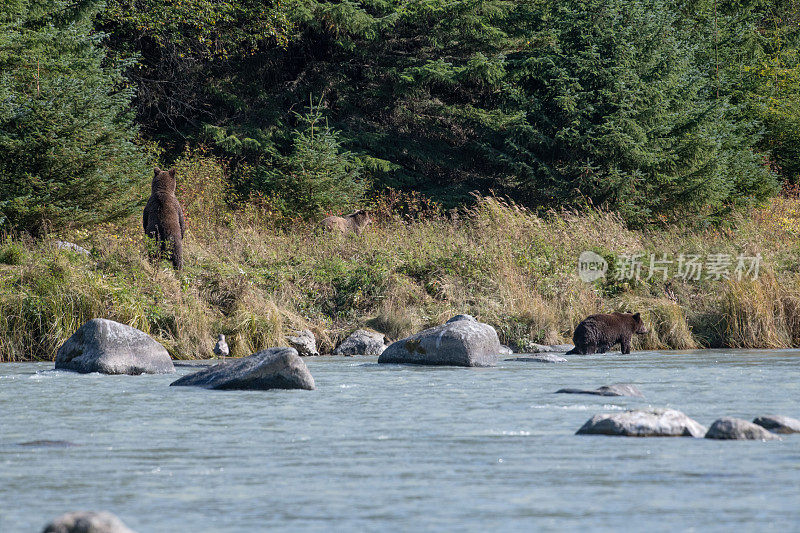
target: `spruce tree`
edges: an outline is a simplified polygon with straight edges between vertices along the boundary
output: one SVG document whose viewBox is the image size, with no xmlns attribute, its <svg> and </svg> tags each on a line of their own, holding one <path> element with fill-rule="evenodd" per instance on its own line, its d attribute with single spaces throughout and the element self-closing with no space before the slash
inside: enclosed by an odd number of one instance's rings
<svg viewBox="0 0 800 533">
<path fill-rule="evenodd" d="M 100 43 L 102 35 L 92 34 L 92 18 L 101 2 L 95 0 L 17 0 L 0 6 L 0 210 L 3 214 L 5 228 L 37 234 L 47 230 L 111 220 L 128 214 L 139 205 L 141 198 L 135 198 L 136 188 L 147 177 L 146 160 L 132 141 L 136 133 L 129 110 L 133 91 L 121 76 L 122 65 L 109 61 Z"/>
</svg>

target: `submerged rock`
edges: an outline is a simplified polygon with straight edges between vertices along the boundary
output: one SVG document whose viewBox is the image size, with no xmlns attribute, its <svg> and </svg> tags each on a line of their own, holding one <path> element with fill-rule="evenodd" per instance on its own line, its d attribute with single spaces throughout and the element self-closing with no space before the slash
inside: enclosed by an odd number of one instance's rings
<svg viewBox="0 0 800 533">
<path fill-rule="evenodd" d="M 44 528 L 43 533 L 136 533 L 130 529 L 116 516 L 110 512 L 78 511 L 65 513 L 54 520 Z"/>
<path fill-rule="evenodd" d="M 640 390 L 634 384 L 618 383 L 607 386 L 602 386 L 594 390 L 589 390 L 570 388 L 566 388 L 556 391 L 556 393 L 579 394 L 587 394 L 605 396 L 615 396 L 644 397 Z"/>
<path fill-rule="evenodd" d="M 175 370 L 169 354 L 165 348 L 145 333 L 135 328 L 106 319 L 96 318 L 87 322 L 59 348 L 55 361 L 55 368 L 83 373 L 97 372 L 107 374 L 124 374 L 137 375 L 145 373 L 150 374 L 173 373 Z"/>
<path fill-rule="evenodd" d="M 385 338 L 383 334 L 377 332 L 359 329 L 355 331 L 339 344 L 333 352 L 333 355 L 342 355 L 346 356 L 361 355 L 381 355 L 385 349 Z"/>
<path fill-rule="evenodd" d="M 286 337 L 287 341 L 291 347 L 295 349 L 301 357 L 310 356 L 318 356 L 320 355 L 317 349 L 315 336 L 310 330 L 306 329 L 307 330 L 297 331 L 294 336 L 290 336 Z"/>
<path fill-rule="evenodd" d="M 211 360 L 173 360 L 173 364 L 176 368 L 180 367 L 189 368 L 206 368 L 218 363 L 219 360 L 213 359 Z"/>
<path fill-rule="evenodd" d="M 226 361 L 176 380 L 170 386 L 197 386 L 210 389 L 233 390 L 303 389 L 308 390 L 316 389 L 313 377 L 295 349 L 286 346 L 264 350 L 244 358 Z"/>
<path fill-rule="evenodd" d="M 81 445 L 69 441 L 59 440 L 33 440 L 35 441 L 30 441 L 19 443 L 18 442 L 18 446 L 31 447 L 63 448 L 72 447 L 77 447 Z"/>
<path fill-rule="evenodd" d="M 796 433 L 800 433 L 800 420 L 780 415 L 767 415 L 756 417 L 752 422 L 774 433 L 785 434 Z"/>
<path fill-rule="evenodd" d="M 421 332 L 391 344 L 380 356 L 378 363 L 398 363 L 428 365 L 476 366 L 492 366 L 500 355 L 501 347 L 496 331 L 492 326 L 480 322 L 468 315 L 459 315 L 449 320 L 444 324 Z"/>
<path fill-rule="evenodd" d="M 706 434 L 706 428 L 679 411 L 671 409 L 638 409 L 619 413 L 595 415 L 580 428 L 576 434 L 590 434 L 620 436 L 647 437 L 679 437 L 688 436 L 700 438 Z"/>
<path fill-rule="evenodd" d="M 518 357 L 510 358 L 504 360 L 506 361 L 514 361 L 533 362 L 554 363 L 567 362 L 566 358 L 551 354 L 540 354 L 542 355 L 537 355 Z"/>
<path fill-rule="evenodd" d="M 532 346 L 532 353 L 550 353 L 554 352 L 559 353 L 563 352 L 565 353 L 573 349 L 574 345 L 570 344 L 566 344 L 544 345 L 534 343 Z"/>
<path fill-rule="evenodd" d="M 778 436 L 772 433 L 761 426 L 750 422 L 746 420 L 730 417 L 724 417 L 715 421 L 710 427 L 704 438 L 710 439 L 733 440 L 781 440 Z"/>
</svg>

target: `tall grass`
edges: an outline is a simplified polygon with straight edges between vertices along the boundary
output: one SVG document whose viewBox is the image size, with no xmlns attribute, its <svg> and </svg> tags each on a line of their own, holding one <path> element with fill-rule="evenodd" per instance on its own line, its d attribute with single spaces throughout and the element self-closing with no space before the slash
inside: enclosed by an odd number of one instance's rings
<svg viewBox="0 0 800 533">
<path fill-rule="evenodd" d="M 800 346 L 799 200 L 783 198 L 731 221 L 730 226 L 701 230 L 676 227 L 632 232 L 615 214 L 595 210 L 583 213 L 555 212 L 540 216 L 497 198 L 478 198 L 472 208 L 447 214 L 418 198 L 390 193 L 372 201 L 378 219 L 361 236 L 320 233 L 314 221 L 276 219 L 268 204 L 256 201 L 230 205 L 223 168 L 214 160 L 194 152 L 178 162 L 179 194 L 188 216 L 184 271 L 174 272 L 168 263 L 149 263 L 139 219 L 58 236 L 91 250 L 91 258 L 55 247 L 51 240 L 7 239 L 0 243 L 0 361 L 52 359 L 58 347 L 85 321 L 100 316 L 129 324 L 151 334 L 177 358 L 208 357 L 217 334 L 226 333 L 234 356 L 281 344 L 297 329 L 310 328 L 317 335 L 324 353 L 357 327 L 372 327 L 394 340 L 460 313 L 469 313 L 495 326 L 503 342 L 525 349 L 530 343 L 568 342 L 577 323 L 588 314 L 617 310 L 642 311 L 650 332 L 636 339 L 638 349 L 687 349 L 704 346 L 759 347 Z M 577 278 L 576 259 L 583 250 L 593 250 L 611 261 L 626 253 L 761 253 L 764 259 L 757 280 L 617 280 L 612 276 L 590 284 Z"/>
</svg>

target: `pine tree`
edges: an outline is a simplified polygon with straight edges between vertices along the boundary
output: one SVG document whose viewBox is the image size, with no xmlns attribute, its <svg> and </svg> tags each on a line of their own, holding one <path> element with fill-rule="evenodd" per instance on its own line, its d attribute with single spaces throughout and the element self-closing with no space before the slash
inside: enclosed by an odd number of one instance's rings
<svg viewBox="0 0 800 533">
<path fill-rule="evenodd" d="M 0 6 L 0 158 L 0 206 L 7 228 L 39 235 L 44 231 L 110 220 L 129 214 L 142 199 L 131 197 L 147 175 L 146 160 L 132 141 L 136 133 L 129 110 L 133 92 L 121 76 L 122 64 L 109 64 L 100 42 L 102 35 L 92 34 L 92 18 L 101 3 L 97 0 L 19 0 Z"/>
<path fill-rule="evenodd" d="M 253 186 L 255 190 L 273 197 L 278 207 L 287 215 L 316 216 L 324 214 L 338 214 L 345 210 L 356 207 L 363 196 L 366 188 L 362 175 L 362 162 L 341 147 L 337 132 L 331 129 L 318 106 L 311 105 L 307 112 L 300 116 L 301 125 L 293 134 L 291 153 L 285 156 L 278 155 L 270 166 L 262 167 L 259 178 Z"/>
</svg>

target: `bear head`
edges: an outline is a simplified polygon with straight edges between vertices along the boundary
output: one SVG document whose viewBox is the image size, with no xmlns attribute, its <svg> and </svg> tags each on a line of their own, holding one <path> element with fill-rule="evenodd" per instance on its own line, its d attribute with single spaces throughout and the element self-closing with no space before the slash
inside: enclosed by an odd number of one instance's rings
<svg viewBox="0 0 800 533">
<path fill-rule="evenodd" d="M 154 167 L 154 175 L 151 189 L 153 194 L 162 193 L 166 193 L 174 195 L 176 191 L 176 186 L 175 169 L 173 168 L 168 171 L 162 171 L 159 167 Z"/>
<path fill-rule="evenodd" d="M 639 334 L 645 334 L 649 332 L 647 330 L 639 312 L 632 315 L 635 327 L 634 333 Z"/>
<path fill-rule="evenodd" d="M 347 216 L 354 221 L 357 227 L 362 228 L 371 223 L 372 220 L 369 214 L 366 210 L 360 209 Z"/>
</svg>

